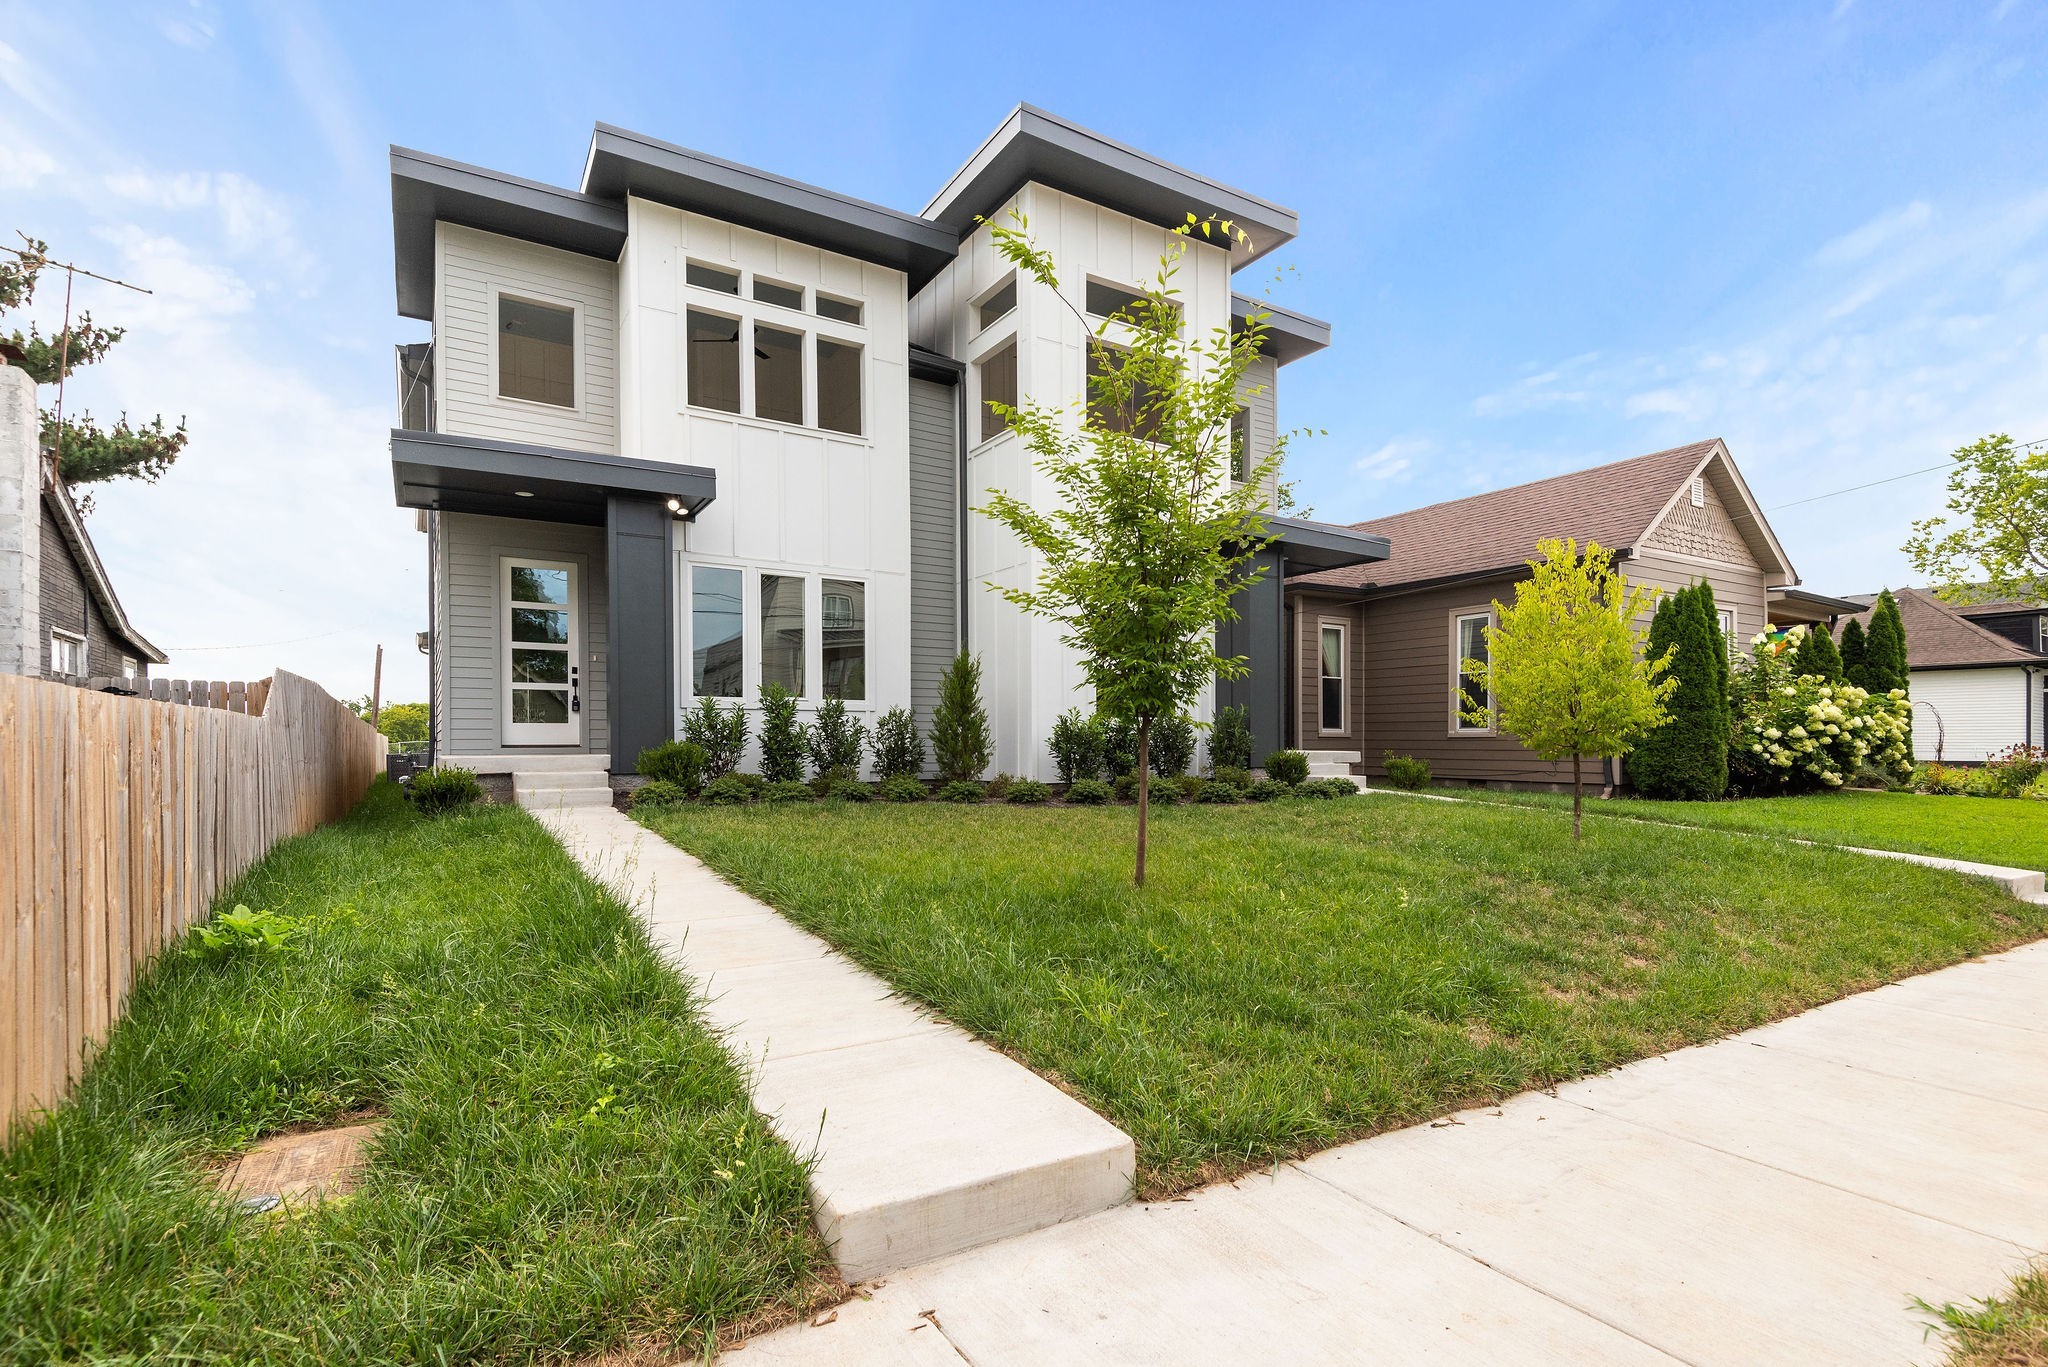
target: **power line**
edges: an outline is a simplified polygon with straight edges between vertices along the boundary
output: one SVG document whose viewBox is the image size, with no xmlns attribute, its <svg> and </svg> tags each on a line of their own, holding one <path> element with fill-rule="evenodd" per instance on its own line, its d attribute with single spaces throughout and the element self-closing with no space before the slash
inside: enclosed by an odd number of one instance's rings
<svg viewBox="0 0 2048 1367">
<path fill-rule="evenodd" d="M 1936 465 L 1870 482 L 1809 497 L 1774 506 L 1766 511 L 1776 511 L 1863 490 L 1949 468 L 1949 462 L 1944 462 Z M 2019 450 L 2028 450 L 2048 444 L 2047 438 L 2018 445 Z"/>
</svg>

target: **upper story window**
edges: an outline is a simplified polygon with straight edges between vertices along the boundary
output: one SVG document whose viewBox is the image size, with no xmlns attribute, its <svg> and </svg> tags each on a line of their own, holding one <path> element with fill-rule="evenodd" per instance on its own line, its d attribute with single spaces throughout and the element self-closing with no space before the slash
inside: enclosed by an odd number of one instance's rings
<svg viewBox="0 0 2048 1367">
<path fill-rule="evenodd" d="M 685 274 L 686 283 L 692 286 L 711 290 L 737 297 L 740 293 L 740 277 L 738 272 L 691 261 L 687 263 Z"/>
<path fill-rule="evenodd" d="M 1240 483 L 1249 480 L 1252 466 L 1250 413 L 1248 407 L 1240 406 L 1235 410 L 1230 421 L 1230 468 L 1232 481 Z"/>
<path fill-rule="evenodd" d="M 1018 288 L 1014 273 L 1005 282 L 986 294 L 973 305 L 977 330 L 984 330 L 1016 309 L 1018 298 Z"/>
<path fill-rule="evenodd" d="M 1088 314 L 1133 324 L 1137 322 L 1147 301 L 1147 295 L 1129 288 L 1090 278 L 1086 283 L 1085 304 Z M 1181 311 L 1178 303 L 1169 299 L 1163 301 L 1164 308 L 1178 321 Z"/>
<path fill-rule="evenodd" d="M 754 282 L 753 296 L 757 301 L 794 310 L 802 310 L 804 305 L 804 292 L 801 287 L 791 286 L 757 277 Z"/>
<path fill-rule="evenodd" d="M 815 312 L 822 318 L 860 326 L 863 320 L 863 307 L 859 302 L 840 299 L 820 293 L 815 295 Z"/>
<path fill-rule="evenodd" d="M 977 366 L 980 410 L 979 441 L 988 441 L 1008 430 L 1006 418 L 990 404 L 1001 404 L 1012 409 L 1018 405 L 1018 366 L 1017 343 L 1013 338 L 984 358 Z"/>
<path fill-rule="evenodd" d="M 686 264 L 685 282 L 694 291 L 712 291 L 727 298 L 713 299 L 695 293 L 687 309 L 686 392 L 689 406 L 857 436 L 864 434 L 864 333 L 846 331 L 861 326 L 863 305 L 747 272 L 691 261 Z M 807 328 L 799 316 L 808 299 L 821 323 Z"/>
<path fill-rule="evenodd" d="M 862 434 L 861 347 L 819 336 L 815 339 L 817 400 L 817 427 L 854 435 Z"/>
<path fill-rule="evenodd" d="M 755 395 L 754 412 L 757 417 L 774 421 L 797 424 L 803 420 L 803 361 L 802 334 L 757 323 L 753 329 Z"/>
<path fill-rule="evenodd" d="M 502 294 L 498 296 L 498 394 L 502 397 L 573 408 L 575 404 L 575 311 L 571 308 L 549 305 Z"/>
<path fill-rule="evenodd" d="M 1158 391 L 1147 381 L 1135 378 L 1120 403 L 1096 382 L 1121 366 L 1124 353 L 1120 349 L 1092 343 L 1088 350 L 1087 368 L 1088 388 L 1087 409 L 1090 423 L 1105 430 L 1133 435 L 1148 441 L 1156 437 L 1161 419 Z"/>
<path fill-rule="evenodd" d="M 687 313 L 687 397 L 690 405 L 735 413 L 740 412 L 740 362 L 739 347 L 740 325 L 737 320 L 691 308 Z"/>
</svg>

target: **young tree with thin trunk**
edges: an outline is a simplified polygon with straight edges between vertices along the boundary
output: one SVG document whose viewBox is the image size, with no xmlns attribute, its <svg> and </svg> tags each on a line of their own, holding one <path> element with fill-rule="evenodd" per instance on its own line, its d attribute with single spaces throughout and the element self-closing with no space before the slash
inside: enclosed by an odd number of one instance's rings
<svg viewBox="0 0 2048 1367">
<path fill-rule="evenodd" d="M 1476 724 L 1487 725 L 1497 715 L 1499 727 L 1545 760 L 1572 759 L 1574 836 L 1582 838 L 1583 757 L 1607 758 L 1625 753 L 1634 740 L 1669 721 L 1664 705 L 1679 683 L 1666 675 L 1674 652 L 1668 647 L 1655 658 L 1646 655 L 1646 630 L 1635 625 L 1656 599 L 1656 589 L 1632 585 L 1612 566 L 1613 553 L 1589 541 L 1582 554 L 1574 538 L 1541 540 L 1529 577 L 1517 583 L 1514 604 L 1492 603 L 1498 625 L 1486 627 L 1487 660 L 1466 659 L 1461 666 L 1492 698 L 1491 716 L 1484 697 L 1462 694 L 1462 709 Z"/>
<path fill-rule="evenodd" d="M 1243 677 L 1247 661 L 1216 654 L 1217 623 L 1237 619 L 1231 598 L 1262 578 L 1253 556 L 1266 544 L 1267 487 L 1277 475 L 1284 439 L 1233 482 L 1231 419 L 1240 404 L 1239 379 L 1257 356 L 1264 336 L 1263 316 L 1254 316 L 1235 336 L 1227 323 L 1204 337 L 1185 327 L 1174 281 L 1187 243 L 1178 239 L 1161 259 L 1159 276 L 1114 317 L 1093 325 L 1062 286 L 1052 256 L 1034 244 L 1023 216 L 1012 214 L 1014 226 L 989 225 L 995 245 L 1025 275 L 1051 290 L 1083 325 L 1089 357 L 1086 399 L 1079 412 L 1027 402 L 1019 408 L 992 405 L 1029 448 L 1054 497 L 1025 499 L 995 488 L 980 511 L 1022 541 L 1041 565 L 1029 586 L 990 585 L 1016 606 L 1061 625 L 1063 641 L 1077 652 L 1101 714 L 1136 729 L 1137 831 L 1134 883 L 1143 886 L 1146 871 L 1152 731 L 1157 721 L 1185 714 L 1212 680 Z M 1231 240 L 1242 233 L 1226 221 L 1199 220 L 1191 213 L 1179 236 Z"/>
<path fill-rule="evenodd" d="M 1939 516 L 1916 522 L 1904 549 L 1917 570 L 1934 582 L 1942 599 L 1957 603 L 2007 600 L 2048 601 L 2048 442 L 2019 446 L 2006 434 L 1994 434 L 1951 453 L 1956 466 L 1949 475 L 1947 509 L 1958 521 Z"/>
</svg>

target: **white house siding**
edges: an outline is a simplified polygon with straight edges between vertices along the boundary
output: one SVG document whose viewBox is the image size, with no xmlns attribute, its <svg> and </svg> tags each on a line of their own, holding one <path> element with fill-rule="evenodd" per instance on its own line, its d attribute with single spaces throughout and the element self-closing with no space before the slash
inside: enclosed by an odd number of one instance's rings
<svg viewBox="0 0 2048 1367">
<path fill-rule="evenodd" d="M 1909 692 L 1914 704 L 1914 747 L 1916 761 L 1978 762 L 2021 742 L 2043 743 L 2039 673 L 2029 681 L 2023 668 L 1917 670 L 1910 672 Z M 2031 726 L 2029 726 L 2029 690 L 2033 690 Z"/>
<path fill-rule="evenodd" d="M 751 707 L 758 688 L 758 591 L 761 572 L 809 576 L 810 621 L 816 622 L 820 578 L 861 580 L 867 587 L 867 699 L 848 708 L 867 717 L 911 702 L 911 566 L 907 282 L 904 273 L 637 198 L 628 200 L 628 248 L 619 265 L 623 352 L 630 360 L 622 393 L 622 454 L 710 468 L 717 478 L 717 499 L 691 523 L 678 525 L 678 699 L 684 709 L 695 705 L 690 664 L 689 569 L 697 563 L 746 569 L 745 619 L 749 635 L 744 692 Z M 688 406 L 684 335 L 686 310 L 692 301 L 720 312 L 740 311 L 780 325 L 855 342 L 864 347 L 863 435 L 855 437 Z M 687 287 L 683 270 L 690 259 L 861 302 L 864 322 L 856 327 Z M 818 632 L 809 632 L 806 683 L 815 692 L 820 677 Z M 814 365 L 806 343 L 806 386 L 815 387 Z"/>
<path fill-rule="evenodd" d="M 436 224 L 435 383 L 438 428 L 452 434 L 607 453 L 618 451 L 617 267 L 611 262 L 442 222 Z M 577 310 L 576 406 L 572 408 L 497 396 L 497 300 L 500 293 Z"/>
<path fill-rule="evenodd" d="M 1161 255 L 1182 239 L 1149 224 L 1042 185 L 1028 184 L 1015 197 L 1037 243 L 1052 254 L 1066 302 L 1028 277 L 1020 278 L 1016 312 L 984 330 L 977 329 L 969 305 L 1012 270 L 994 249 L 985 226 L 970 234 L 958 255 L 912 304 L 912 340 L 969 364 L 967 486 L 971 493 L 997 486 L 1043 506 L 1054 502 L 1055 492 L 1016 437 L 1004 434 L 977 444 L 980 397 L 976 362 L 1017 336 L 1019 391 L 1042 405 L 1073 405 L 1076 426 L 1085 389 L 1086 342 L 1093 326 L 1078 319 L 1089 276 L 1136 289 L 1156 279 Z M 1039 565 L 1014 538 L 982 516 L 970 514 L 967 540 L 968 644 L 982 659 L 984 684 L 996 737 L 995 770 L 1048 779 L 1053 771 L 1045 743 L 1055 716 L 1068 707 L 1093 705 L 1074 652 L 1059 641 L 1060 628 L 1010 606 L 986 586 L 1029 584 Z M 1230 276 L 1226 252 L 1199 242 L 1189 243 L 1175 282 L 1191 335 L 1209 337 L 1230 322 Z M 1209 715 L 1207 696 L 1196 703 L 1194 716 Z M 1007 222 L 1007 208 L 989 216 Z"/>
<path fill-rule="evenodd" d="M 581 594 L 581 689 L 584 742 L 574 750 L 608 753 L 607 666 L 608 598 L 603 528 L 452 513 L 439 513 L 440 547 L 434 590 L 441 605 L 439 627 L 445 647 L 440 683 L 445 705 L 440 728 L 440 749 L 448 755 L 504 753 L 501 651 L 502 589 L 501 556 L 522 555 L 576 563 Z M 547 753 L 564 747 L 520 747 L 521 752 Z"/>
</svg>

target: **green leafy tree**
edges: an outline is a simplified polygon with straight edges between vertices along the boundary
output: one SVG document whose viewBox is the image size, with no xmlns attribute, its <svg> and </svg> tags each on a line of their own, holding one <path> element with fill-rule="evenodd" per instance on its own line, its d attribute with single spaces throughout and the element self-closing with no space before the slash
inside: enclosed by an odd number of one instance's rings
<svg viewBox="0 0 2048 1367">
<path fill-rule="evenodd" d="M 1833 682 L 1843 682 L 1843 661 L 1832 636 L 1824 624 L 1816 624 L 1807 629 L 1793 653 L 1792 670 L 1795 675 L 1809 675 Z"/>
<path fill-rule="evenodd" d="M 1239 237 L 1234 225 L 1190 215 L 1152 282 L 1113 319 L 1092 324 L 1062 288 L 1052 256 L 1035 245 L 1021 215 L 1012 227 L 990 225 L 994 244 L 1024 274 L 1050 289 L 1080 320 L 1088 347 L 1087 392 L 1080 412 L 1035 404 L 995 408 L 1028 448 L 1052 495 L 1031 501 L 994 489 L 980 511 L 1016 537 L 1040 562 L 1035 581 L 1027 586 L 991 586 L 1015 606 L 1060 625 L 1064 642 L 1076 652 L 1101 714 L 1134 728 L 1137 820 L 1134 882 L 1144 883 L 1148 839 L 1152 729 L 1162 719 L 1184 715 L 1214 679 L 1243 677 L 1248 662 L 1216 653 L 1217 624 L 1238 619 L 1232 597 L 1263 577 L 1253 558 L 1266 543 L 1267 488 L 1277 476 L 1284 443 L 1252 462 L 1243 482 L 1232 481 L 1231 418 L 1240 404 L 1239 382 L 1264 343 L 1264 316 L 1255 314 L 1235 336 L 1227 325 L 1204 337 L 1185 327 L 1175 282 L 1189 235 Z"/>
<path fill-rule="evenodd" d="M 992 759 L 991 728 L 981 694 L 981 666 L 978 658 L 962 650 L 941 677 L 938 703 L 934 713 L 931 739 L 933 755 L 941 783 L 979 781 Z"/>
<path fill-rule="evenodd" d="M 395 743 L 424 743 L 429 739 L 430 723 L 430 705 L 422 702 L 384 704 L 379 713 L 377 728 L 379 732 Z"/>
<path fill-rule="evenodd" d="M 1670 721 L 1645 733 L 1627 754 L 1627 771 L 1633 785 L 1647 797 L 1677 800 L 1709 800 L 1721 798 L 1728 786 L 1731 719 L 1726 682 L 1726 653 L 1711 606 L 1711 590 L 1699 585 L 1680 590 L 1660 602 L 1648 630 L 1648 656 L 1671 659 L 1667 676 L 1675 685 L 1666 704 Z"/>
<path fill-rule="evenodd" d="M 1867 643 L 1865 629 L 1860 618 L 1852 617 L 1842 627 L 1839 651 L 1844 679 L 1862 688 L 1867 652 Z"/>
<path fill-rule="evenodd" d="M 1904 550 L 1918 571 L 1927 576 L 1943 599 L 1958 603 L 2015 599 L 2030 602 L 2048 601 L 2048 442 L 2021 447 L 2002 432 L 1954 450 L 1946 507 L 1955 520 L 1940 516 L 1915 522 Z"/>
<path fill-rule="evenodd" d="M 60 475 L 73 486 L 126 477 L 154 483 L 187 445 L 187 433 L 182 419 L 175 429 L 167 428 L 161 415 L 146 423 L 132 424 L 124 413 L 112 426 L 102 426 L 90 415 L 60 418 L 54 409 L 42 410 L 41 444 L 61 452 Z M 54 385 L 81 367 L 100 362 L 125 334 L 125 328 L 96 326 L 89 312 L 80 312 L 68 327 L 47 338 L 33 322 L 26 331 L 15 328 L 4 338 L 24 354 L 24 365 L 38 385 Z M 49 260 L 47 243 L 23 236 L 25 246 L 0 263 L 0 316 L 32 303 L 40 276 L 46 270 L 63 271 Z"/>
<path fill-rule="evenodd" d="M 1574 840 L 1582 837 L 1583 757 L 1608 758 L 1626 752 L 1637 739 L 1669 721 L 1664 705 L 1679 683 L 1666 675 L 1673 654 L 1646 655 L 1645 629 L 1634 625 L 1656 599 L 1655 589 L 1632 585 L 1612 566 L 1613 553 L 1589 541 L 1582 554 L 1574 538 L 1541 540 L 1529 577 L 1517 583 L 1513 605 L 1492 604 L 1499 625 L 1485 628 L 1489 658 L 1464 660 L 1461 668 L 1491 694 L 1495 711 L 1490 715 L 1484 697 L 1462 696 L 1463 710 L 1476 724 L 1487 725 L 1496 714 L 1500 728 L 1545 760 L 1572 760 Z"/>
</svg>

